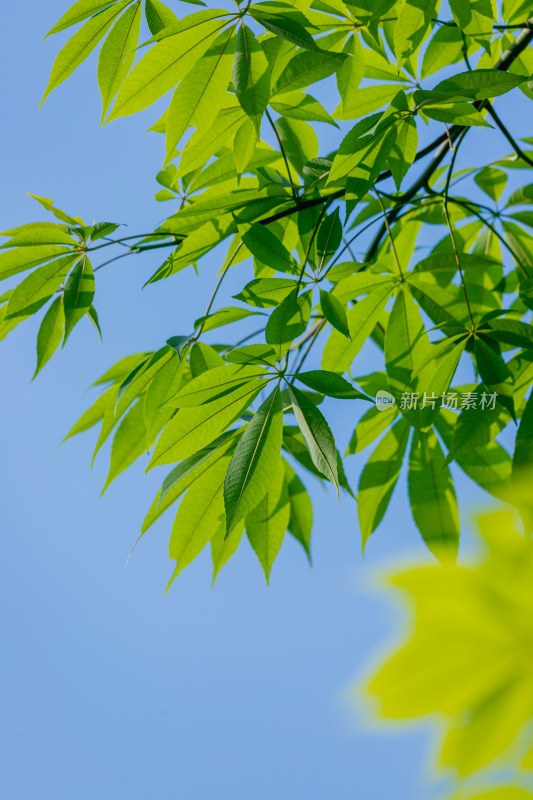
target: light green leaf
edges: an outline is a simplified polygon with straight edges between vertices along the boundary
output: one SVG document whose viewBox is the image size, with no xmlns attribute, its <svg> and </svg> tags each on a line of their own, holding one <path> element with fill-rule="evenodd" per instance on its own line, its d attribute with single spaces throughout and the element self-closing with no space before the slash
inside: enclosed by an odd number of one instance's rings
<svg viewBox="0 0 533 800">
<path fill-rule="evenodd" d="M 408 483 L 411 509 L 414 520 L 427 546 L 439 560 L 445 561 L 456 558 L 459 540 L 459 518 L 453 481 L 442 450 L 434 433 L 430 430 L 427 434 L 414 437 L 410 453 Z"/>
<path fill-rule="evenodd" d="M 459 73 L 442 81 L 434 88 L 433 92 L 460 96 L 473 100 L 487 99 L 504 94 L 527 80 L 526 76 L 516 74 L 496 69 L 476 69 L 476 70 Z"/>
<path fill-rule="evenodd" d="M 290 520 L 291 509 L 282 459 L 278 457 L 277 465 L 271 467 L 268 484 L 264 485 L 268 490 L 254 510 L 246 516 L 245 525 L 248 538 L 263 568 L 268 585 L 272 565 L 280 549 Z"/>
<path fill-rule="evenodd" d="M 404 0 L 394 30 L 394 49 L 399 67 L 417 50 L 423 41 L 430 27 L 432 18 L 436 16 L 438 0 Z"/>
<path fill-rule="evenodd" d="M 42 246 L 24 246 L 4 253 L 0 253 L 0 280 L 3 280 L 21 272 L 26 271 L 44 263 L 65 255 L 65 247 L 44 245 Z"/>
<path fill-rule="evenodd" d="M 492 37 L 492 28 L 494 20 L 493 13 L 493 5 L 492 0 L 450 0 L 450 7 L 454 19 L 459 29 L 465 34 L 487 47 Z"/>
<path fill-rule="evenodd" d="M 91 53 L 130 0 L 121 0 L 88 20 L 64 46 L 59 52 L 54 62 L 47 87 L 41 101 L 41 105 L 52 90 L 68 78 L 75 70 Z"/>
<path fill-rule="evenodd" d="M 57 290 L 77 258 L 70 255 L 53 261 L 39 268 L 26 277 L 14 290 L 10 296 L 6 311 L 6 321 L 16 317 L 29 316 L 41 307 Z"/>
<path fill-rule="evenodd" d="M 226 24 L 225 19 L 220 19 L 220 15 L 227 13 L 218 9 L 213 9 L 198 12 L 186 17 L 170 29 L 173 33 L 150 49 L 146 55 L 137 63 L 126 79 L 119 93 L 109 119 L 113 119 L 133 114 L 151 105 L 176 85 L 195 65 L 208 49 L 213 39 Z"/>
<path fill-rule="evenodd" d="M 255 344 L 233 349 L 226 353 L 224 357 L 227 362 L 239 364 L 267 364 L 268 366 L 275 367 L 275 352 L 269 345 L 263 344 Z"/>
<path fill-rule="evenodd" d="M 418 144 L 418 137 L 416 124 L 414 118 L 410 117 L 401 121 L 397 128 L 395 137 L 390 151 L 388 157 L 388 163 L 398 191 L 405 176 L 412 165 L 416 156 Z"/>
<path fill-rule="evenodd" d="M 79 434 L 88 430 L 102 420 L 106 411 L 109 407 L 114 408 L 116 399 L 117 387 L 112 385 L 102 394 L 95 401 L 84 413 L 71 429 L 68 434 L 64 437 L 63 442 L 75 435 Z"/>
<path fill-rule="evenodd" d="M 275 120 L 275 128 L 280 138 L 286 155 L 290 163 L 297 171 L 300 175 L 304 174 L 305 164 L 318 156 L 319 147 L 317 135 L 313 127 L 306 122 L 299 120 L 282 117 Z"/>
<path fill-rule="evenodd" d="M 117 1 L 115 0 L 77 0 L 60 19 L 52 29 L 48 32 L 47 37 L 66 29 L 81 22 L 91 16 L 101 12 Z"/>
<path fill-rule="evenodd" d="M 140 456 L 147 450 L 146 437 L 146 429 L 144 419 L 144 404 L 142 400 L 135 403 L 121 422 L 114 437 L 111 452 L 110 467 L 102 493 L 103 494 L 114 479 L 125 470 Z"/>
<path fill-rule="evenodd" d="M 444 25 L 436 29 L 436 30 L 425 50 L 421 70 L 421 77 L 425 78 L 445 67 L 461 60 L 464 43 L 460 28 Z"/>
<path fill-rule="evenodd" d="M 399 475 L 408 441 L 410 429 L 408 422 L 402 418 L 393 427 L 382 439 L 369 458 L 360 477 L 357 502 L 359 523 L 362 537 L 363 550 L 370 536 L 378 526 L 384 515 L 389 503 Z"/>
<path fill-rule="evenodd" d="M 284 459 L 283 459 L 290 506 L 290 516 L 288 526 L 288 530 L 292 535 L 303 547 L 310 561 L 311 561 L 310 549 L 310 543 L 313 521 L 313 512 L 312 503 L 308 491 L 290 464 Z"/>
<path fill-rule="evenodd" d="M 320 51 L 319 47 L 305 27 L 301 24 L 299 20 L 295 19 L 283 9 L 280 8 L 276 2 L 272 7 L 272 11 L 275 11 L 277 7 L 282 13 L 276 14 L 262 9 L 262 4 L 250 6 L 250 13 L 253 18 L 269 31 L 293 44 L 303 48 Z M 303 14 L 298 14 L 308 23 Z"/>
<path fill-rule="evenodd" d="M 178 562 L 173 575 L 167 586 L 167 590 L 180 572 L 197 557 L 217 531 L 224 516 L 223 495 L 223 489 L 224 477 L 229 464 L 229 456 L 224 456 L 217 462 L 200 478 L 191 487 L 180 504 L 173 526 L 169 546 L 169 557 Z"/>
<path fill-rule="evenodd" d="M 152 35 L 156 35 L 164 28 L 169 26 L 178 24 L 179 20 L 175 14 L 165 5 L 159 0 L 145 0 L 145 16 L 150 31 Z"/>
<path fill-rule="evenodd" d="M 533 470 L 533 395 L 530 394 L 516 435 L 515 448 L 513 458 L 513 479 L 520 478 L 521 473 L 529 477 Z"/>
<path fill-rule="evenodd" d="M 64 344 L 66 342 L 74 327 L 91 308 L 94 296 L 94 291 L 95 281 L 92 266 L 88 258 L 84 256 L 76 265 L 72 271 L 65 286 L 64 297 L 65 327 Z"/>
<path fill-rule="evenodd" d="M 105 41 L 101 49 L 98 62 L 98 82 L 102 98 L 102 121 L 112 101 L 118 92 L 133 63 L 139 37 L 142 11 L 142 4 L 139 0 L 127 8 L 115 24 Z"/>
<path fill-rule="evenodd" d="M 262 116 L 266 109 L 270 98 L 270 72 L 268 62 L 264 53 L 253 32 L 243 24 L 237 34 L 236 50 L 233 66 L 233 85 L 240 105 L 253 122 L 259 137 Z"/>
<path fill-rule="evenodd" d="M 346 451 L 346 456 L 359 453 L 376 440 L 389 426 L 394 420 L 398 414 L 397 407 L 393 406 L 384 410 L 379 409 L 375 406 L 371 406 L 365 413 L 357 423 Z"/>
<path fill-rule="evenodd" d="M 318 470 L 322 474 L 336 486 L 338 496 L 339 490 L 339 484 L 337 466 L 337 452 L 333 435 L 325 418 L 316 406 L 300 391 L 293 386 L 289 387 L 294 413 L 301 432 L 304 438 L 313 463 Z"/>
<path fill-rule="evenodd" d="M 269 377 L 265 369 L 258 366 L 249 366 L 241 364 L 223 364 L 222 366 L 207 370 L 189 382 L 175 395 L 167 403 L 176 408 L 190 408 L 200 406 L 205 403 L 209 403 L 218 398 L 234 391 L 243 384 L 253 380 Z"/>
<path fill-rule="evenodd" d="M 324 348 L 322 362 L 323 368 L 334 372 L 343 372 L 347 370 L 371 334 L 378 322 L 389 297 L 394 287 L 391 282 L 375 289 L 366 297 L 349 310 L 347 316 L 351 341 L 337 331 L 333 331 Z"/>
<path fill-rule="evenodd" d="M 201 317 L 195 321 L 195 328 L 201 326 L 204 332 L 218 328 L 249 317 L 259 315 L 264 316 L 263 312 L 253 311 L 237 307 L 229 307 L 220 309 L 205 317 Z"/>
<path fill-rule="evenodd" d="M 244 530 L 244 520 L 241 521 L 231 532 L 228 536 L 226 536 L 225 523 L 221 523 L 215 535 L 211 540 L 211 552 L 213 567 L 213 585 L 221 569 L 235 553 L 241 541 Z"/>
<path fill-rule="evenodd" d="M 51 357 L 57 349 L 63 335 L 64 318 L 63 297 L 61 296 L 55 299 L 50 306 L 45 315 L 40 326 L 37 338 L 37 365 L 32 381 L 36 377 L 39 372 Z"/>
<path fill-rule="evenodd" d="M 165 464 L 174 463 L 188 457 L 204 447 L 215 439 L 246 410 L 264 387 L 264 380 L 250 380 L 232 392 L 203 406 L 181 409 L 165 427 L 157 443 L 149 468 Z"/>
<path fill-rule="evenodd" d="M 338 208 L 331 214 L 324 216 L 317 233 L 317 257 L 319 270 L 329 262 L 335 254 L 341 243 L 343 231 Z"/>
<path fill-rule="evenodd" d="M 283 416 L 280 390 L 278 385 L 256 412 L 236 447 L 224 482 L 224 502 L 226 517 L 226 531 L 228 535 L 238 522 L 252 512 L 264 496 L 279 460 L 282 440 Z"/>
<path fill-rule="evenodd" d="M 235 49 L 234 26 L 222 31 L 206 53 L 180 83 L 174 92 L 166 119 L 166 164 L 172 159 L 179 142 L 190 126 L 203 131 L 207 130 L 227 100 L 226 91 L 230 80 Z"/>
<path fill-rule="evenodd" d="M 430 343 L 417 307 L 408 288 L 403 285 L 398 293 L 390 315 L 385 338 L 385 358 L 387 369 L 387 377 L 390 390 L 399 404 L 403 392 L 407 389 L 418 365 L 430 353 Z M 406 411 L 406 417 L 412 417 L 412 412 Z"/>
</svg>

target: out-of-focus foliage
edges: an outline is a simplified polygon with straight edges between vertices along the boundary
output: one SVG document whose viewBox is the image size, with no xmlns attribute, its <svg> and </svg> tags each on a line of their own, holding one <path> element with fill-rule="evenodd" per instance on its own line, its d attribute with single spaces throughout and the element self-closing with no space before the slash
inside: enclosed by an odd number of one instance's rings
<svg viewBox="0 0 533 800">
<path fill-rule="evenodd" d="M 134 114 L 167 97 L 167 106 L 150 127 L 163 141 L 157 200 L 171 204 L 169 214 L 149 234 L 121 234 L 116 223 L 89 224 L 56 208 L 50 199 L 36 198 L 54 218 L 5 231 L 0 273 L 8 288 L 0 298 L 0 339 L 36 313 L 44 314 L 37 337 L 37 373 L 84 318 L 100 328 L 94 304 L 96 272 L 116 259 L 148 252 L 153 256 L 153 273 L 145 284 L 168 280 L 168 292 L 179 291 L 179 271 L 193 267 L 205 278 L 204 256 L 217 252 L 222 267 L 207 308 L 198 308 L 193 329 L 177 329 L 154 350 L 126 356 L 96 383 L 102 393 L 69 435 L 100 425 L 96 451 L 113 436 L 107 486 L 145 452 L 151 453 L 150 467 L 170 467 L 143 525 L 143 533 L 168 508 L 179 502 L 169 547 L 178 574 L 211 542 L 215 575 L 234 553 L 245 531 L 267 577 L 288 530 L 309 553 L 313 512 L 303 478 L 315 478 L 354 498 L 327 418 L 340 400 L 363 413 L 345 455 L 372 448 L 358 482 L 358 517 L 363 547 L 383 519 L 403 465 L 407 465 L 409 497 L 415 523 L 430 550 L 444 562 L 455 559 L 459 540 L 459 517 L 451 461 L 493 496 L 506 497 L 512 477 L 533 462 L 533 400 L 525 400 L 533 374 L 533 190 L 527 174 L 533 164 L 529 127 L 533 27 L 530 3 L 517 0 L 441 3 L 437 0 L 306 0 L 229 4 L 214 9 L 197 0 L 171 8 L 156 0 L 77 0 L 49 32 L 63 39 L 44 96 L 59 86 L 100 45 L 97 73 L 105 122 Z M 460 170 L 455 161 L 466 136 L 473 140 L 482 130 L 486 141 L 505 142 L 509 153 Z M 510 92 L 520 109 L 516 132 L 501 118 L 492 101 Z M 369 340 L 375 350 L 375 372 L 363 376 L 357 356 Z M 514 457 L 494 437 L 519 422 Z M 222 298 L 229 269 L 241 274 L 241 290 L 232 298 Z M 385 412 L 373 403 L 379 391 L 395 401 Z M 338 138 L 334 149 L 321 143 L 324 126 Z M 520 175 L 520 187 L 506 188 L 510 176 Z"/>
<path fill-rule="evenodd" d="M 424 566 L 393 575 L 390 582 L 408 597 L 414 617 L 410 638 L 380 668 L 369 683 L 369 692 L 378 698 L 381 716 L 388 719 L 405 720 L 432 714 L 439 722 L 442 735 L 439 751 L 439 765 L 453 769 L 458 778 L 463 779 L 489 767 L 513 766 L 524 771 L 523 778 L 533 770 L 533 556 L 533 542 L 517 529 L 515 512 L 501 510 L 482 516 L 479 521 L 484 548 L 482 555 L 468 565 Z M 464 793 L 458 797 L 495 798 L 526 798 L 532 795 L 520 788 L 501 788 L 474 795 Z"/>
</svg>

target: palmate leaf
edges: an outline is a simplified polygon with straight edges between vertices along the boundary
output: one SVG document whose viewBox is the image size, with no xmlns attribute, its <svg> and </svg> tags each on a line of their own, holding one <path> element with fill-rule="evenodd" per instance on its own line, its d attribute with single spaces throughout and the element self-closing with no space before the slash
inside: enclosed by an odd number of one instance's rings
<svg viewBox="0 0 533 800">
<path fill-rule="evenodd" d="M 243 24 L 238 30 L 235 56 L 233 67 L 233 85 L 240 105 L 253 122 L 258 136 L 259 136 L 262 116 L 266 109 L 270 98 L 270 73 L 267 59 L 253 32 Z"/>
<path fill-rule="evenodd" d="M 102 120 L 103 120 L 112 101 L 118 92 L 134 61 L 135 51 L 139 37 L 142 12 L 142 3 L 138 0 L 128 7 L 114 25 L 101 48 L 98 64 L 98 82 L 102 98 Z"/>
<path fill-rule="evenodd" d="M 318 471 L 334 484 L 339 495 L 339 487 L 337 453 L 333 435 L 325 418 L 312 402 L 299 390 L 290 385 L 290 392 L 293 410 L 299 427 L 307 446 L 312 461 Z"/>
<path fill-rule="evenodd" d="M 63 337 L 64 324 L 65 320 L 63 300 L 63 296 L 58 296 L 52 303 L 46 313 L 42 321 L 37 338 L 37 365 L 32 381 L 36 376 L 52 356 L 57 349 Z"/>
</svg>

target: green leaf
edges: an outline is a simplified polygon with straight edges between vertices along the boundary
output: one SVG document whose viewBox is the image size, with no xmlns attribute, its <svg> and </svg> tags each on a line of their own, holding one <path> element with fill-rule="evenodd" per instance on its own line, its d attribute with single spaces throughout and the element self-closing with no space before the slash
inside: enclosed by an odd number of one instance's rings
<svg viewBox="0 0 533 800">
<path fill-rule="evenodd" d="M 235 553 L 241 541 L 244 530 L 244 521 L 241 521 L 231 532 L 226 538 L 225 522 L 221 523 L 215 535 L 211 540 L 211 551 L 213 567 L 213 585 L 221 569 Z"/>
<path fill-rule="evenodd" d="M 278 456 L 277 465 L 272 465 L 269 476 L 269 481 L 265 486 L 268 490 L 254 510 L 246 516 L 245 525 L 248 538 L 263 568 L 268 585 L 272 565 L 280 549 L 290 520 L 291 509 L 283 462 Z"/>
<path fill-rule="evenodd" d="M 197 557 L 217 531 L 223 518 L 224 513 L 223 498 L 223 488 L 224 478 L 229 462 L 229 456 L 224 456 L 193 484 L 181 502 L 173 526 L 169 546 L 169 558 L 177 560 L 177 566 L 167 587 L 167 591 L 173 581 L 181 571 Z"/>
<path fill-rule="evenodd" d="M 336 52 L 315 51 L 305 50 L 294 56 L 287 65 L 274 86 L 272 92 L 272 97 L 286 92 L 291 92 L 302 89 L 327 77 L 340 68 L 347 56 Z"/>
<path fill-rule="evenodd" d="M 196 378 L 203 373 L 211 369 L 223 366 L 224 362 L 215 349 L 201 342 L 196 342 L 191 350 L 189 361 L 193 378 Z"/>
<path fill-rule="evenodd" d="M 450 7 L 454 19 L 459 29 L 465 34 L 471 37 L 487 47 L 492 37 L 492 28 L 494 20 L 493 13 L 493 5 L 491 0 L 450 0 Z"/>
<path fill-rule="evenodd" d="M 255 222 L 242 236 L 242 240 L 247 248 L 252 254 L 260 266 L 265 265 L 277 271 L 295 273 L 295 264 L 294 260 L 281 241 L 265 226 Z"/>
<path fill-rule="evenodd" d="M 0 280 L 4 280 L 17 274 L 26 271 L 46 262 L 65 256 L 65 247 L 44 245 L 42 246 L 24 246 L 4 253 L 0 253 Z"/>
<path fill-rule="evenodd" d="M 174 410 L 168 407 L 164 407 L 167 400 L 176 394 L 183 382 L 186 362 L 179 358 L 177 354 L 172 354 L 150 381 L 144 395 L 144 416 L 147 433 L 147 445 L 150 446 L 163 426 L 172 417 Z"/>
<path fill-rule="evenodd" d="M 207 370 L 189 382 L 175 395 L 169 400 L 168 404 L 176 408 L 190 408 L 199 406 L 225 396 L 251 380 L 256 380 L 270 377 L 263 367 L 238 364 L 223 364 L 222 366 Z"/>
<path fill-rule="evenodd" d="M 275 352 L 270 346 L 263 344 L 255 344 L 233 349 L 226 353 L 224 357 L 227 362 L 239 364 L 265 364 L 275 368 Z"/>
<path fill-rule="evenodd" d="M 280 138 L 286 155 L 291 165 L 295 168 L 299 175 L 303 175 L 306 164 L 313 159 L 318 156 L 318 139 L 315 131 L 312 126 L 306 122 L 295 119 L 289 119 L 282 117 L 275 121 L 275 128 Z"/>
<path fill-rule="evenodd" d="M 206 332 L 231 323 L 254 316 L 260 315 L 264 316 L 263 312 L 253 311 L 237 307 L 228 307 L 220 309 L 205 317 L 201 317 L 195 321 L 195 328 L 202 326 L 202 331 Z"/>
<path fill-rule="evenodd" d="M 411 509 L 414 520 L 427 546 L 439 560 L 445 561 L 456 558 L 459 540 L 459 518 L 453 480 L 445 461 L 445 457 L 434 433 L 431 431 L 419 437 L 414 437 L 410 453 L 408 483 Z"/>
<path fill-rule="evenodd" d="M 375 406 L 371 406 L 360 419 L 355 428 L 345 454 L 347 456 L 359 453 L 372 443 L 386 430 L 396 417 L 398 412 L 396 407 L 392 407 L 387 409 L 382 410 Z"/>
<path fill-rule="evenodd" d="M 240 105 L 253 122 L 259 138 L 262 115 L 266 110 L 270 97 L 270 72 L 268 62 L 260 45 L 257 41 L 253 32 L 243 24 L 237 34 L 236 50 L 233 66 L 233 85 Z"/>
<path fill-rule="evenodd" d="M 317 239 L 317 257 L 319 270 L 329 262 L 336 252 L 342 241 L 342 225 L 340 219 L 338 207 L 333 213 L 324 217 L 318 230 Z"/>
<path fill-rule="evenodd" d="M 485 167 L 476 174 L 475 181 L 480 188 L 492 199 L 496 202 L 498 201 L 507 184 L 507 174 L 502 170 L 491 167 Z"/>
<path fill-rule="evenodd" d="M 76 265 L 72 271 L 65 286 L 64 297 L 65 327 L 64 342 L 65 344 L 74 327 L 91 308 L 94 296 L 94 284 L 95 286 L 94 274 L 91 263 L 87 257 L 83 257 Z"/>
<path fill-rule="evenodd" d="M 47 37 L 64 30 L 83 21 L 89 17 L 98 14 L 113 4 L 117 0 L 77 0 L 60 19 L 52 29 L 48 32 Z"/>
<path fill-rule="evenodd" d="M 283 459 L 290 506 L 290 516 L 288 526 L 288 530 L 292 535 L 303 547 L 308 557 L 311 562 L 310 547 L 310 543 L 313 521 L 313 512 L 312 503 L 306 488 L 290 464 L 284 459 Z"/>
<path fill-rule="evenodd" d="M 333 435 L 325 418 L 314 404 L 300 391 L 293 386 L 289 387 L 294 412 L 300 430 L 304 438 L 313 463 L 318 470 L 322 474 L 336 486 L 338 496 L 339 486 L 337 466 L 337 453 Z"/>
<path fill-rule="evenodd" d="M 111 452 L 110 467 L 102 493 L 103 494 L 114 479 L 125 470 L 140 456 L 147 450 L 146 437 L 146 429 L 144 419 L 144 401 L 138 401 L 130 409 L 120 424 L 114 437 Z"/>
<path fill-rule="evenodd" d="M 492 440 L 486 444 L 466 452 L 456 458 L 457 465 L 476 483 L 489 493 L 501 500 L 506 500 L 509 496 L 512 462 L 508 452 L 496 441 Z M 448 448 L 451 446 L 457 416 L 453 413 L 442 408 L 435 421 L 436 428 Z"/>
<path fill-rule="evenodd" d="M 63 442 L 75 435 L 79 434 L 88 430 L 102 420 L 107 409 L 115 406 L 117 387 L 112 385 L 102 394 L 95 401 L 80 418 L 70 430 L 63 440 Z"/>
<path fill-rule="evenodd" d="M 418 137 L 416 124 L 413 118 L 410 117 L 401 121 L 397 128 L 395 138 L 388 156 L 388 163 L 397 189 L 400 189 L 402 182 L 413 163 L 417 153 L 418 141 Z"/>
<path fill-rule="evenodd" d="M 369 458 L 364 468 L 359 481 L 358 501 L 358 516 L 362 539 L 363 551 L 370 536 L 378 526 L 382 519 L 388 506 L 399 475 L 408 441 L 410 429 L 409 423 L 402 417 L 382 439 Z"/>
<path fill-rule="evenodd" d="M 512 375 L 500 353 L 495 350 L 491 345 L 477 337 L 474 344 L 474 350 L 475 362 L 481 378 L 485 386 L 489 389 L 498 393 L 498 402 L 506 407 L 510 414 L 514 417 L 513 384 Z"/>
<path fill-rule="evenodd" d="M 454 95 L 472 100 L 478 100 L 487 99 L 504 94 L 527 80 L 527 77 L 496 69 L 475 69 L 477 70 L 459 73 L 440 82 L 434 89 L 435 93 Z"/>
<path fill-rule="evenodd" d="M 252 379 L 230 393 L 203 406 L 181 409 L 166 425 L 157 443 L 149 468 L 165 464 L 174 463 L 191 455 L 206 446 L 215 439 L 247 409 L 264 386 L 264 381 Z"/>
<path fill-rule="evenodd" d="M 48 361 L 57 349 L 63 336 L 64 320 L 63 295 L 55 299 L 50 306 L 45 315 L 40 326 L 37 338 L 37 365 L 32 381 L 42 368 Z"/>
<path fill-rule="evenodd" d="M 335 373 L 324 370 L 313 370 L 315 371 L 301 372 L 294 377 L 306 386 L 322 394 L 340 399 L 363 399 L 371 402 L 370 398 L 353 388 L 351 384 L 341 376 Z"/>
<path fill-rule="evenodd" d="M 398 293 L 390 315 L 385 338 L 385 357 L 388 382 L 391 392 L 399 403 L 402 394 L 410 384 L 418 363 L 429 353 L 430 344 L 420 314 L 407 286 L 403 286 Z M 407 411 L 406 416 L 411 416 Z"/>
<path fill-rule="evenodd" d="M 399 67 L 417 50 L 423 41 L 430 27 L 432 18 L 436 16 L 437 0 L 404 0 L 394 30 L 394 49 Z"/>
<path fill-rule="evenodd" d="M 6 312 L 6 321 L 12 318 L 28 316 L 35 312 L 55 293 L 67 274 L 76 259 L 71 255 L 54 261 L 39 268 L 26 277 L 13 291 L 8 302 Z"/>
<path fill-rule="evenodd" d="M 142 6 L 140 0 L 128 7 L 117 21 L 106 39 L 101 49 L 98 64 L 98 82 L 102 98 L 102 121 L 112 101 L 118 92 L 133 63 L 139 37 L 142 11 Z"/>
<path fill-rule="evenodd" d="M 313 97 L 300 91 L 285 93 L 277 99 L 273 99 L 271 104 L 273 109 L 278 113 L 283 116 L 299 120 L 325 122 L 336 127 L 338 127 L 334 120 L 322 105 Z"/>
<path fill-rule="evenodd" d="M 277 306 L 289 295 L 294 291 L 297 285 L 297 281 L 281 278 L 259 278 L 247 283 L 239 294 L 233 296 L 234 298 L 250 305 L 262 308 Z"/>
<path fill-rule="evenodd" d="M 461 60 L 464 43 L 460 28 L 444 25 L 437 28 L 428 45 L 424 53 L 421 70 L 421 77 L 425 78 L 445 67 Z"/>
<path fill-rule="evenodd" d="M 323 368 L 336 372 L 343 372 L 347 370 L 371 334 L 378 322 L 389 297 L 394 287 L 392 283 L 375 288 L 370 294 L 348 311 L 347 317 L 351 340 L 347 340 L 345 336 L 334 330 L 326 343 L 323 353 L 322 364 Z"/>
<path fill-rule="evenodd" d="M 258 22 L 269 31 L 293 44 L 306 49 L 320 51 L 320 49 L 304 26 L 297 20 L 288 15 L 265 12 L 260 5 L 252 5 L 250 8 L 250 15 Z M 278 4 L 272 6 L 273 11 Z"/>
<path fill-rule="evenodd" d="M 141 529 L 143 534 L 198 478 L 203 476 L 211 467 L 227 454 L 232 452 L 235 446 L 236 439 L 235 432 L 228 432 L 217 439 L 209 445 L 181 462 L 167 475 L 146 516 Z"/>
<path fill-rule="evenodd" d="M 278 385 L 256 412 L 236 447 L 224 482 L 224 502 L 226 517 L 226 531 L 228 535 L 235 525 L 255 509 L 264 496 L 279 460 L 282 439 L 283 415 L 279 386 Z"/>
<path fill-rule="evenodd" d="M 235 46 L 234 28 L 230 27 L 222 31 L 206 53 L 180 83 L 174 92 L 166 119 L 166 165 L 174 156 L 176 147 L 190 126 L 194 126 L 198 130 L 207 130 L 227 99 L 226 92 L 231 75 Z"/>
<path fill-rule="evenodd" d="M 159 0 L 145 0 L 145 16 L 150 31 L 152 35 L 156 35 L 164 28 L 178 23 L 179 21 L 175 14 L 165 5 Z"/>
<path fill-rule="evenodd" d="M 301 295 L 297 295 L 295 290 L 275 308 L 268 320 L 265 332 L 266 343 L 274 346 L 277 360 L 281 360 L 283 356 L 290 348 L 294 339 L 304 333 L 309 321 L 311 309 L 311 292 Z"/>
<path fill-rule="evenodd" d="M 325 291 L 320 288 L 320 304 L 322 312 L 327 321 L 338 331 L 350 340 L 350 334 L 345 307 L 337 298 L 334 294 Z"/>
<path fill-rule="evenodd" d="M 378 287 L 388 285 L 392 292 L 393 286 L 393 277 L 376 274 L 366 271 L 362 271 L 347 277 L 340 280 L 330 292 L 343 304 L 355 299 L 361 295 L 367 294 Z M 328 276 L 334 281 L 333 270 L 328 272 Z"/>
<path fill-rule="evenodd" d="M 41 101 L 41 105 L 52 90 L 68 78 L 75 70 L 91 53 L 130 0 L 121 0 L 121 2 L 115 3 L 87 21 L 65 45 L 59 52 L 54 62 L 47 87 Z"/>
<path fill-rule="evenodd" d="M 198 12 L 186 17 L 177 24 L 165 30 L 173 32 L 151 49 L 135 66 L 126 79 L 118 95 L 109 120 L 136 113 L 151 105 L 176 85 L 195 65 L 208 49 L 212 40 L 227 23 L 219 17 L 227 12 L 217 9 L 213 9 Z"/>
<path fill-rule="evenodd" d="M 516 435 L 515 448 L 513 458 L 513 479 L 520 478 L 520 473 L 525 473 L 528 478 L 533 470 L 533 394 L 530 394 Z"/>
<path fill-rule="evenodd" d="M 487 444 L 503 429 L 509 420 L 509 415 L 506 409 L 496 401 L 494 408 L 491 407 L 490 396 L 482 384 L 473 391 L 482 398 L 484 393 L 487 400 L 484 408 L 471 406 L 463 408 L 457 419 L 452 442 L 447 458 L 448 463 L 462 455 Z"/>
<path fill-rule="evenodd" d="M 52 213 L 58 219 L 71 225 L 77 225 L 84 226 L 84 223 L 82 219 L 78 217 L 72 217 L 60 209 L 56 208 L 52 199 L 43 197 L 28 193 L 28 195 L 34 199 L 44 208 Z"/>
</svg>

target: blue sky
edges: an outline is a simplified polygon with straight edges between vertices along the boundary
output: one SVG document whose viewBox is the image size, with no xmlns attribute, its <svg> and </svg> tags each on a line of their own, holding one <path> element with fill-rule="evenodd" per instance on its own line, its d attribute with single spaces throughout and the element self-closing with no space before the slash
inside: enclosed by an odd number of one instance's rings
<svg viewBox="0 0 533 800">
<path fill-rule="evenodd" d="M 1 391 L 0 470 L 2 477 L 3 556 L 0 570 L 3 640 L 0 682 L 5 693 L 0 724 L 0 791 L 12 800 L 113 798 L 146 799 L 268 798 L 432 800 L 443 786 L 424 767 L 433 742 L 428 727 L 370 731 L 363 710 L 349 701 L 348 690 L 381 651 L 403 616 L 390 597 L 370 591 L 375 570 L 406 554 L 426 558 L 406 501 L 403 476 L 387 517 L 362 558 L 354 503 L 312 486 L 316 514 L 312 570 L 293 540 L 284 545 L 267 588 L 253 552 L 245 545 L 221 574 L 213 591 L 208 551 L 181 575 L 167 596 L 162 595 L 171 568 L 166 549 L 172 517 L 165 517 L 143 540 L 125 569 L 126 558 L 162 476 L 157 470 L 145 476 L 142 462 L 116 481 L 102 499 L 98 499 L 107 468 L 107 450 L 89 471 L 93 432 L 57 448 L 60 440 L 91 400 L 88 384 L 123 354 L 159 347 L 168 336 L 188 332 L 207 301 L 210 283 L 189 272 L 141 291 L 141 285 L 158 264 L 151 257 L 118 261 L 98 274 L 96 303 L 105 335 L 102 347 L 89 324 L 79 325 L 65 350 L 49 364 L 32 385 L 36 324 L 21 325 L 0 347 Z M 5 41 L 0 54 L 3 79 L 2 229 L 44 216 L 25 192 L 52 197 L 60 207 L 88 219 L 126 222 L 132 231 L 149 230 L 167 211 L 152 201 L 162 157 L 161 140 L 144 132 L 157 115 L 153 111 L 100 128 L 94 58 L 37 109 L 57 44 L 39 41 L 67 6 L 63 0 L 31 1 L 3 9 Z M 344 447 L 360 411 L 350 405 L 335 413 L 335 434 Z M 457 477 L 466 527 L 471 507 L 486 499 L 466 478 Z M 464 164 L 484 162 L 483 143 L 493 139 L 507 152 L 497 132 L 482 133 L 476 148 L 464 146 Z M 363 462 L 352 458 L 348 474 L 355 481 Z M 203 268 L 212 279 L 219 265 L 213 256 Z M 366 366 L 372 369 L 372 351 L 368 349 Z M 517 133 L 528 133 L 522 117 Z"/>
</svg>

